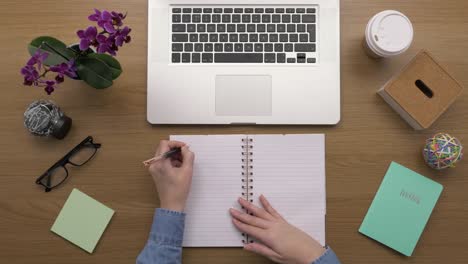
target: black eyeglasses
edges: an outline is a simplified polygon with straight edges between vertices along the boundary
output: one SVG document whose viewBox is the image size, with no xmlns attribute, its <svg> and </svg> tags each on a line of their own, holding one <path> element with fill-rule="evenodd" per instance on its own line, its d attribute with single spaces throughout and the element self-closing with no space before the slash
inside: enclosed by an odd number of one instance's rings
<svg viewBox="0 0 468 264">
<path fill-rule="evenodd" d="M 49 168 L 46 172 L 36 179 L 36 183 L 45 187 L 45 192 L 49 192 L 54 188 L 62 184 L 67 178 L 69 174 L 66 165 L 70 164 L 74 166 L 81 166 L 85 164 L 93 158 L 97 151 L 101 146 L 101 144 L 93 142 L 93 138 L 89 136 L 80 143 L 69 152 L 62 158 Z"/>
</svg>

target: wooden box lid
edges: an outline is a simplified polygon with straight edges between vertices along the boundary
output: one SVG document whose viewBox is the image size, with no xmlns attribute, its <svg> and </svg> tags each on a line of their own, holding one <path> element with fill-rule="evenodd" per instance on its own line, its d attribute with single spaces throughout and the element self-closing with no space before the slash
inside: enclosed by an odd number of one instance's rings
<svg viewBox="0 0 468 264">
<path fill-rule="evenodd" d="M 423 128 L 428 128 L 449 107 L 460 94 L 463 88 L 426 50 L 421 50 L 401 72 L 386 84 L 384 91 Z"/>
</svg>

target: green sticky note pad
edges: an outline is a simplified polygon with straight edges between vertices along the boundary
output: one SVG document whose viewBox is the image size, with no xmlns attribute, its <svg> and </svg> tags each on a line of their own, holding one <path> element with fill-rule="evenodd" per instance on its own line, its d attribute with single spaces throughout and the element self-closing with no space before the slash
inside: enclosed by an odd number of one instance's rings
<svg viewBox="0 0 468 264">
<path fill-rule="evenodd" d="M 51 231 L 80 247 L 89 253 L 93 252 L 100 238 L 114 214 L 114 210 L 113 210 L 80 191 L 77 189 L 73 189 L 51 229 Z"/>
<path fill-rule="evenodd" d="M 411 256 L 431 214 L 443 189 L 442 185 L 431 180 L 397 163 L 392 162 L 368 211 L 359 230 L 359 232 L 403 254 L 407 256 Z"/>
</svg>

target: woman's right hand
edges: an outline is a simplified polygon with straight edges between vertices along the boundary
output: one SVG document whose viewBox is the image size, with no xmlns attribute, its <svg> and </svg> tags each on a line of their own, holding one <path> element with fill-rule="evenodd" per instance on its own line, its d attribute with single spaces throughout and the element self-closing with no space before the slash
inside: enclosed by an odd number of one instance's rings
<svg viewBox="0 0 468 264">
<path fill-rule="evenodd" d="M 315 240 L 306 233 L 290 224 L 274 209 L 262 194 L 259 198 L 263 208 L 260 208 L 245 200 L 239 197 L 239 204 L 255 215 L 248 214 L 231 208 L 230 211 L 234 225 L 241 231 L 257 239 L 260 243 L 255 242 L 244 245 L 244 249 L 264 256 L 278 263 L 291 264 L 310 264 L 324 254 L 326 250 Z"/>
</svg>

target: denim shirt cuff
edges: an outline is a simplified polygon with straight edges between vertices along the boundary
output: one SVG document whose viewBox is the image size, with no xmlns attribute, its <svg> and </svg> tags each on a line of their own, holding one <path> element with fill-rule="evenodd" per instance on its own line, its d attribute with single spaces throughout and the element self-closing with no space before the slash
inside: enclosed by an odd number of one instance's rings
<svg viewBox="0 0 468 264">
<path fill-rule="evenodd" d="M 322 256 L 321 256 L 317 259 L 310 264 L 339 264 L 340 262 L 338 258 L 331 248 L 329 246 L 325 246 L 326 251 L 324 252 Z"/>
<path fill-rule="evenodd" d="M 152 227 L 150 237 L 156 244 L 177 247 L 181 247 L 182 245 L 184 231 L 185 219 L 185 213 L 159 208 L 157 208 L 154 215 Z"/>
</svg>

